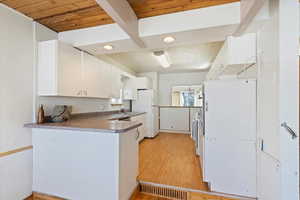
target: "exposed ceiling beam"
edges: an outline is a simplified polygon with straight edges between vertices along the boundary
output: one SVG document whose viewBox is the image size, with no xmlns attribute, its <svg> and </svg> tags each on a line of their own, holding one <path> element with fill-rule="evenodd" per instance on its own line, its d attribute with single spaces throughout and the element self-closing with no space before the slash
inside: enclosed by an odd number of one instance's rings
<svg viewBox="0 0 300 200">
<path fill-rule="evenodd" d="M 146 48 L 144 43 L 139 36 L 138 18 L 133 10 L 127 0 L 96 0 L 96 1 L 105 12 L 123 29 L 130 37 L 135 43 L 138 46 L 142 48 Z"/>
<path fill-rule="evenodd" d="M 243 34 L 247 29 L 260 10 L 264 5 L 266 2 L 266 0 L 241 0 L 241 22 L 236 31 L 234 34 L 234 36 L 239 36 Z"/>
</svg>

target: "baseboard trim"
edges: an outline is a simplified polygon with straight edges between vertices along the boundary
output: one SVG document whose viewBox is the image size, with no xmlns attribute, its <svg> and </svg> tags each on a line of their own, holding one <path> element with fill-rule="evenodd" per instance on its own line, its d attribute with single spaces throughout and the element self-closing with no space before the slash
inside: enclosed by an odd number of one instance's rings
<svg viewBox="0 0 300 200">
<path fill-rule="evenodd" d="M 31 145 L 29 146 L 28 146 L 12 150 L 5 152 L 0 153 L 0 158 L 3 157 L 4 157 L 17 153 L 32 149 L 34 147 Z"/>
<path fill-rule="evenodd" d="M 182 131 L 168 130 L 159 130 L 159 133 L 167 133 L 182 134 L 190 134 L 190 132 L 188 131 Z"/>
<path fill-rule="evenodd" d="M 137 185 L 133 191 L 129 199 L 130 200 L 135 200 L 136 197 L 140 191 L 140 184 L 137 184 Z"/>
</svg>

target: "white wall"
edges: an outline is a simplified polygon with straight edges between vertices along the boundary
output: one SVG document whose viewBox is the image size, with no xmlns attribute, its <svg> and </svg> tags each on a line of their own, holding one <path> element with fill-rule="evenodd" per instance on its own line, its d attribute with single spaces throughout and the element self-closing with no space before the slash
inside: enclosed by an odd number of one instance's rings
<svg viewBox="0 0 300 200">
<path fill-rule="evenodd" d="M 22 127 L 24 123 L 32 121 L 33 99 L 33 89 L 34 79 L 33 75 L 34 65 L 34 44 L 32 20 L 19 14 L 0 4 L 0 25 L 1 27 L 0 36 L 0 97 L 1 101 L 0 106 L 0 152 L 4 152 L 31 145 L 31 130 Z M 0 200 L 18 200 L 23 199 L 31 194 L 32 178 L 32 150 L 25 151 L 0 158 Z"/>
<path fill-rule="evenodd" d="M 34 23 L 35 29 L 36 40 L 39 41 L 44 41 L 58 39 L 58 33 L 55 33 L 57 32 L 51 30 L 43 25 L 42 25 L 38 23 Z"/>
<path fill-rule="evenodd" d="M 200 85 L 205 79 L 207 72 L 187 72 L 185 73 L 165 73 L 159 74 L 159 104 L 162 105 L 171 105 L 171 91 L 173 86 L 183 86 L 196 85 Z"/>
</svg>

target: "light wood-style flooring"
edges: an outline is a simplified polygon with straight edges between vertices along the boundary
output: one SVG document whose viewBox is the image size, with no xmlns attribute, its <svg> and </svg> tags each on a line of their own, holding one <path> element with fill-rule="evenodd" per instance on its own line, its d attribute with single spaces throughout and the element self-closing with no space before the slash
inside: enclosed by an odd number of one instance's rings
<svg viewBox="0 0 300 200">
<path fill-rule="evenodd" d="M 194 144 L 189 134 L 164 133 L 160 133 L 155 139 L 145 139 L 140 143 L 139 156 L 139 173 L 138 180 L 142 181 L 155 183 L 187 188 L 199 190 L 208 191 L 208 187 L 206 183 L 204 183 L 201 172 L 201 168 L 198 155 L 196 157 Z"/>
</svg>

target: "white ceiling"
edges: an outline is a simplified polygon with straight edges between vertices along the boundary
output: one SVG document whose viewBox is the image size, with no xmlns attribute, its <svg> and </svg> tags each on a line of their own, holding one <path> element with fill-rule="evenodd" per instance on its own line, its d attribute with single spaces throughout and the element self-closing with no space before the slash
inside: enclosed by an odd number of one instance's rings
<svg viewBox="0 0 300 200">
<path fill-rule="evenodd" d="M 200 68 L 211 63 L 214 59 L 222 46 L 223 42 L 211 42 L 213 43 L 199 44 L 187 45 L 164 48 L 164 49 L 169 55 L 170 59 L 172 63 L 171 67 L 166 69 L 161 66 L 152 54 L 153 50 L 143 50 L 132 52 L 109 54 L 107 55 L 117 62 L 125 66 L 138 73 L 143 72 L 149 72 L 153 71 L 162 72 L 190 71 L 204 70 Z"/>
<path fill-rule="evenodd" d="M 235 31 L 238 25 L 227 25 L 225 26 L 212 27 L 208 28 L 191 30 L 189 31 L 173 32 L 165 34 L 160 34 L 148 36 L 142 38 L 143 42 L 145 43 L 147 47 L 146 49 L 142 49 L 136 46 L 132 40 L 128 39 L 124 39 L 107 42 L 103 42 L 86 45 L 81 46 L 77 46 L 77 47 L 90 53 L 94 55 L 101 55 L 105 54 L 106 55 L 118 53 L 133 52 L 145 50 L 163 49 L 171 47 L 187 45 L 191 45 L 197 43 L 209 43 L 213 42 L 224 41 L 228 35 L 232 35 Z M 176 38 L 175 42 L 171 44 L 167 44 L 163 43 L 163 38 L 167 36 L 172 36 Z M 109 52 L 102 47 L 107 44 L 111 45 L 115 48 Z"/>
</svg>

